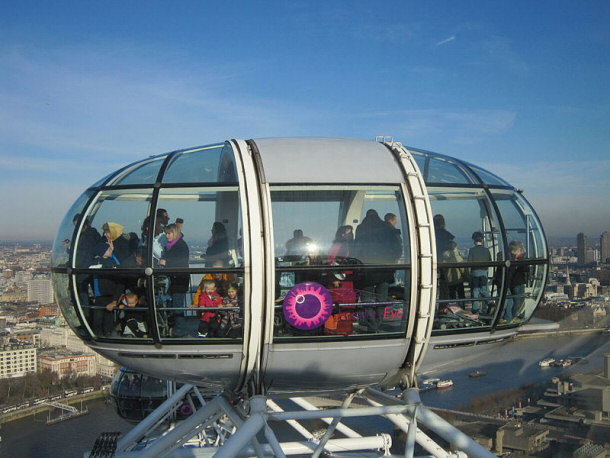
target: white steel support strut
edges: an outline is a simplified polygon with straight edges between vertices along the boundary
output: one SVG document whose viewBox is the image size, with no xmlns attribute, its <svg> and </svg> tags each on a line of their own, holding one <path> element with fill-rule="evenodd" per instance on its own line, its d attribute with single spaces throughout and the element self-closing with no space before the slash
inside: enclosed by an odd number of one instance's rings
<svg viewBox="0 0 610 458">
<path fill-rule="evenodd" d="M 295 455 L 318 456 L 323 453 L 341 456 L 358 452 L 359 456 L 391 457 L 392 431 L 379 431 L 388 426 L 380 421 L 375 421 L 374 417 L 385 417 L 405 433 L 407 438 L 402 456 L 413 457 L 418 444 L 430 456 L 441 458 L 467 457 L 488 458 L 495 455 L 422 405 L 417 389 L 407 389 L 402 400 L 372 388 L 337 395 L 312 398 L 271 399 L 265 396 L 257 396 L 236 400 L 224 393 L 199 406 L 191 416 L 178 423 L 159 423 L 196 388 L 186 384 L 131 431 L 118 441 L 116 450 L 111 451 L 115 457 L 213 457 L 226 458 L 240 456 L 266 457 L 271 456 L 281 457 Z M 294 430 L 302 436 L 302 441 L 288 440 L 289 432 Z M 356 419 L 368 416 L 366 423 Z M 321 431 L 320 423 L 328 425 Z M 441 439 L 433 440 L 430 433 Z"/>
</svg>

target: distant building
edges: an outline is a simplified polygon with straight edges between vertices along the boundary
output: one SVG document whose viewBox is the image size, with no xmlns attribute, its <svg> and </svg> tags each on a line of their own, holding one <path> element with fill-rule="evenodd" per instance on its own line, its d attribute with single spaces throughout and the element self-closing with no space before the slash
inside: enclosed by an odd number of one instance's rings
<svg viewBox="0 0 610 458">
<path fill-rule="evenodd" d="M 35 278 L 27 281 L 27 300 L 30 302 L 37 302 L 40 304 L 49 304 L 54 302 L 53 295 L 53 289 L 51 280 L 46 278 Z"/>
<path fill-rule="evenodd" d="M 610 269 L 599 269 L 601 270 L 596 270 L 594 273 L 595 277 L 600 281 L 601 285 L 609 286 L 610 284 Z"/>
<path fill-rule="evenodd" d="M 535 427 L 531 425 L 511 422 L 499 428 L 496 434 L 496 452 L 503 453 L 505 449 L 517 450 L 531 453 L 545 449 L 549 444 L 549 430 Z"/>
<path fill-rule="evenodd" d="M 66 347 L 67 333 L 66 331 L 67 327 L 43 327 L 40 334 L 41 342 L 42 347 L 53 347 L 57 348 L 62 347 Z"/>
<path fill-rule="evenodd" d="M 597 296 L 597 287 L 589 283 L 576 283 L 573 288 L 573 298 L 585 299 L 591 297 Z"/>
<path fill-rule="evenodd" d="M 97 367 L 95 353 L 75 353 L 66 351 L 65 353 L 55 354 L 47 354 L 39 356 L 39 362 L 40 370 L 49 370 L 57 374 L 61 378 L 73 375 L 76 376 L 94 376 L 97 372 Z"/>
<path fill-rule="evenodd" d="M 555 402 L 559 402 L 562 406 L 544 416 L 550 419 L 591 426 L 587 437 L 594 441 L 608 442 L 610 435 L 610 354 L 604 354 L 604 369 L 601 374 L 589 373 L 579 373 L 570 375 L 570 381 L 557 379 L 553 381 L 557 384 L 557 396 Z"/>
<path fill-rule="evenodd" d="M 18 344 L 5 345 L 0 347 L 0 378 L 6 378 L 21 377 L 29 373 L 37 371 L 37 349 L 32 345 Z"/>
<path fill-rule="evenodd" d="M 577 259 L 579 264 L 586 264 L 587 241 L 587 236 L 580 232 L 577 236 Z"/>
<path fill-rule="evenodd" d="M 573 452 L 572 458 L 605 458 L 606 456 L 605 448 L 598 444 L 594 444 L 590 443 L 582 446 Z"/>
<path fill-rule="evenodd" d="M 76 336 L 68 326 L 59 326 L 55 327 L 43 327 L 41 331 L 41 341 L 43 346 L 59 348 L 63 347 L 73 352 L 89 353 L 90 349 L 86 346 L 82 340 Z M 106 377 L 112 378 L 116 372 L 119 366 L 117 364 L 98 354 L 95 354 L 97 374 Z"/>
<path fill-rule="evenodd" d="M 28 280 L 32 279 L 32 272 L 23 270 L 22 270 L 15 272 L 15 281 L 16 285 L 24 285 L 26 284 Z"/>
<path fill-rule="evenodd" d="M 16 330 L 11 333 L 10 337 L 18 340 L 21 342 L 33 345 L 39 348 L 40 344 L 40 329 L 25 329 L 23 330 Z"/>
<path fill-rule="evenodd" d="M 595 263 L 599 263 L 600 261 L 600 254 L 599 250 L 592 248 L 588 248 L 586 252 L 585 260 L 587 265 L 588 264 Z"/>
<path fill-rule="evenodd" d="M 610 232 L 603 232 L 600 237 L 600 251 L 601 263 L 606 264 L 610 264 Z"/>
</svg>

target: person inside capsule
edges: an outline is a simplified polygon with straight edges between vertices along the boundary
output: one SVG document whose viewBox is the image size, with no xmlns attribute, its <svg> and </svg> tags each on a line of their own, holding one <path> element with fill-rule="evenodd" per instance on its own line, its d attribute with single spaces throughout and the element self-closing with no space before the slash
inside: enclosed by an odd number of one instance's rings
<svg viewBox="0 0 610 458">
<path fill-rule="evenodd" d="M 189 290 L 189 283 L 190 279 L 188 274 L 168 274 L 169 283 L 168 294 L 171 298 L 174 317 L 174 335 L 178 337 L 189 335 L 195 337 L 194 331 L 189 325 L 186 307 L 186 296 Z M 175 224 L 170 224 L 164 228 L 164 231 L 167 242 L 163 256 L 159 261 L 160 266 L 168 268 L 188 268 L 189 262 L 189 249 L 187 244 L 182 236 L 179 232 Z"/>
<path fill-rule="evenodd" d="M 519 262 L 523 260 L 524 256 L 524 246 L 522 242 L 518 240 L 512 240 L 509 245 L 509 258 L 511 262 L 508 272 L 508 294 L 504 313 L 500 323 L 519 322 L 525 317 L 522 314 L 522 308 L 524 303 L 525 293 L 525 288 L 530 270 L 528 266 Z"/>
</svg>

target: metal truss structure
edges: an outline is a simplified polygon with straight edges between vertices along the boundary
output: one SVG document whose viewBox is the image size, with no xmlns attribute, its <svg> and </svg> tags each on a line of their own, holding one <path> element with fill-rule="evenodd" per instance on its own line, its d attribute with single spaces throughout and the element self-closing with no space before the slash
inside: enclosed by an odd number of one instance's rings
<svg viewBox="0 0 610 458">
<path fill-rule="evenodd" d="M 85 457 L 226 457 L 249 456 L 259 457 L 312 456 L 370 456 L 383 457 L 398 456 L 413 457 L 417 453 L 439 458 L 460 457 L 494 457 L 489 451 L 427 408 L 421 402 L 417 388 L 405 390 L 400 399 L 370 388 L 350 392 L 339 398 L 334 396 L 321 398 L 274 398 L 258 395 L 234 401 L 226 392 L 206 402 L 194 385 L 184 385 L 147 417 L 121 438 L 108 441 L 112 449 L 103 450 L 99 447 Z M 391 449 L 397 449 L 391 434 L 374 431 L 375 417 L 383 417 L 393 424 L 394 430 L 406 437 L 404 451 L 399 455 L 392 455 Z M 168 421 L 184 403 L 189 403 L 194 412 L 182 422 Z M 301 440 L 283 441 L 279 440 L 296 434 Z M 345 423 L 357 423 L 362 433 Z"/>
</svg>

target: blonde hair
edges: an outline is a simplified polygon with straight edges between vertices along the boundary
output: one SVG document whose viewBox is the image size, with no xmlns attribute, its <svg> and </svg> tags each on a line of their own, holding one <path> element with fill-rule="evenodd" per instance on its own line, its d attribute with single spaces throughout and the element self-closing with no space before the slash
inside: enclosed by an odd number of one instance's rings
<svg viewBox="0 0 610 458">
<path fill-rule="evenodd" d="M 127 304 L 130 300 L 133 302 L 134 302 L 135 300 L 136 306 L 139 300 L 138 295 L 132 292 L 125 294 L 125 300 Z"/>
<path fill-rule="evenodd" d="M 175 240 L 176 239 L 182 234 L 176 225 L 176 224 L 173 223 L 168 225 L 164 228 L 164 232 L 166 233 L 171 232 L 173 235 Z"/>
<path fill-rule="evenodd" d="M 216 284 L 214 281 L 210 280 L 203 280 L 200 284 L 201 289 L 204 290 L 208 287 L 213 286 L 215 290 L 216 288 Z"/>
</svg>

